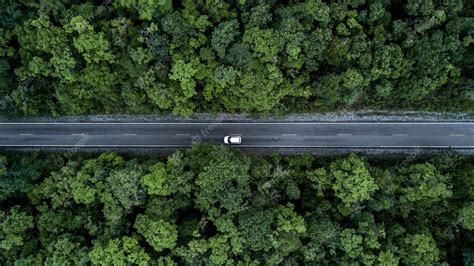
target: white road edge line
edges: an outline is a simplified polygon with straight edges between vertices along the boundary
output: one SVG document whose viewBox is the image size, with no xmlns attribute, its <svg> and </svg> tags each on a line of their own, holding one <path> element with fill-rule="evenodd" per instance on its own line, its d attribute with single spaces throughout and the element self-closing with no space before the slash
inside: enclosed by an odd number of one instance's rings
<svg viewBox="0 0 474 266">
<path fill-rule="evenodd" d="M 142 122 L 0 122 L 0 125 L 23 125 L 36 124 L 51 125 L 74 124 L 81 124 L 104 125 L 123 125 L 136 124 L 140 125 L 173 124 L 198 124 L 207 125 L 216 123 L 229 125 L 230 124 L 242 124 L 249 125 L 270 124 L 274 125 L 285 124 L 318 124 L 333 125 L 356 124 L 368 124 L 372 125 L 383 124 L 391 124 L 398 125 L 402 124 L 429 125 L 474 125 L 474 122 L 287 122 L 283 121 L 277 122 L 233 122 L 211 121 L 209 122 L 175 122 L 177 123 L 169 122 L 148 122 L 150 123 Z"/>
<path fill-rule="evenodd" d="M 409 149 L 420 148 L 453 148 L 470 149 L 474 148 L 474 146 L 336 146 L 297 146 L 293 145 L 289 146 L 281 145 L 258 145 L 252 146 L 244 145 L 240 145 L 235 148 L 241 147 L 244 148 L 338 148 L 342 149 L 347 148 L 364 148 L 362 149 L 371 148 L 405 148 Z M 84 144 L 79 147 L 191 147 L 191 145 L 104 145 Z M 0 147 L 76 147 L 78 146 L 73 144 L 57 145 L 33 145 L 15 145 L 9 144 L 5 145 L 0 143 Z"/>
</svg>

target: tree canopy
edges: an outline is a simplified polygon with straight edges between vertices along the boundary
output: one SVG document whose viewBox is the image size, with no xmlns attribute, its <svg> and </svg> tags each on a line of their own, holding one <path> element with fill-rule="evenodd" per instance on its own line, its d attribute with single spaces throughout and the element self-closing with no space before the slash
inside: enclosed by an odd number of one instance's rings
<svg viewBox="0 0 474 266">
<path fill-rule="evenodd" d="M 356 265 L 435 265 L 439 264 L 468 265 L 474 261 L 474 157 L 447 152 L 421 157 L 405 156 L 369 157 L 353 154 L 347 156 L 327 157 L 310 155 L 266 156 L 247 154 L 223 146 L 198 145 L 189 150 L 179 150 L 167 157 L 147 156 L 136 158 L 114 152 L 98 154 L 75 154 L 16 152 L 1 152 L 0 158 L 0 265 L 207 265 Z"/>
<path fill-rule="evenodd" d="M 474 111 L 474 14 L 474 2 L 465 0 L 435 1 L 360 0 L 356 1 L 299 0 L 291 1 L 193 1 L 149 0 L 91 1 L 25 1 L 1 1 L 0 6 L 0 112 L 18 116 L 141 113 L 190 115 L 194 112 L 249 112 L 272 113 L 352 110 L 368 108 L 386 110 L 413 109 L 417 110 Z"/>
</svg>

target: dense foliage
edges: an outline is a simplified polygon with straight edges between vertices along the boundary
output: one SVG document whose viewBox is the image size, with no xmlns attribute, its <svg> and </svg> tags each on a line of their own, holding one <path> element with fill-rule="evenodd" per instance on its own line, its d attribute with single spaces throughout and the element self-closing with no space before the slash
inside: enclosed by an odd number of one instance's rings
<svg viewBox="0 0 474 266">
<path fill-rule="evenodd" d="M 422 159 L 412 155 L 405 158 L 366 158 L 356 155 L 334 158 L 305 155 L 283 157 L 278 155 L 267 157 L 244 155 L 225 147 L 217 146 L 196 146 L 190 151 L 178 151 L 164 159 L 149 157 L 129 159 L 114 152 L 99 155 L 43 154 L 4 154 L 0 159 L 0 265 L 85 265 L 89 262 L 95 265 L 175 265 L 255 265 L 259 264 L 310 265 L 398 265 L 434 265 L 445 262 L 455 265 L 474 263 L 474 158 L 448 153 Z"/>
<path fill-rule="evenodd" d="M 117 113 L 163 113 L 188 114 L 199 111 L 258 112 L 322 111 L 366 108 L 385 109 L 399 109 L 474 110 L 474 17 L 473 0 L 359 0 L 337 1 L 311 0 L 307 1 L 245 0 L 182 0 L 45 1 L 20 1 L 0 1 L 0 99 L 2 112 L 15 115 Z"/>
</svg>

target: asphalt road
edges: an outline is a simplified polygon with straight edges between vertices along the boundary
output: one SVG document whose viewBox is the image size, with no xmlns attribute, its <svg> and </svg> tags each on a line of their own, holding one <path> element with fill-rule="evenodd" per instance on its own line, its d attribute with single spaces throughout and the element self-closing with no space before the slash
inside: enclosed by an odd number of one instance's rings
<svg viewBox="0 0 474 266">
<path fill-rule="evenodd" d="M 474 122 L 465 123 L 439 122 L 333 122 L 283 122 L 247 123 L 229 122 L 203 123 L 118 123 L 102 122 L 74 123 L 8 123 L 2 122 L 0 126 L 0 146 L 5 147 L 190 147 L 193 142 L 208 142 L 221 143 L 224 135 L 242 135 L 242 147 L 265 148 L 263 147 L 280 148 L 290 147 L 305 148 L 410 148 L 416 147 L 425 148 L 449 148 L 470 149 L 474 148 Z"/>
</svg>

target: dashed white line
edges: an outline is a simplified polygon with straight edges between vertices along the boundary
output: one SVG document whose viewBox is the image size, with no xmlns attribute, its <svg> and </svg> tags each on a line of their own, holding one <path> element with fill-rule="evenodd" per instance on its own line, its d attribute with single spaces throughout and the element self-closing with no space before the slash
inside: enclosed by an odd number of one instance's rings
<svg viewBox="0 0 474 266">
<path fill-rule="evenodd" d="M 122 135 L 129 136 L 136 136 L 138 134 L 124 134 Z"/>
<path fill-rule="evenodd" d="M 191 135 L 189 134 L 176 134 L 176 136 L 186 137 Z"/>
<path fill-rule="evenodd" d="M 352 136 L 352 134 L 337 134 L 337 136 L 341 136 L 344 137 L 348 136 Z"/>
<path fill-rule="evenodd" d="M 18 135 L 25 136 L 31 136 L 35 134 L 27 133 L 22 133 Z"/>
<path fill-rule="evenodd" d="M 407 136 L 407 134 L 392 134 L 392 136 Z"/>
<path fill-rule="evenodd" d="M 454 134 L 449 134 L 450 136 L 455 137 L 461 137 L 466 135 L 464 134 L 458 134 L 452 133 Z"/>
<path fill-rule="evenodd" d="M 282 136 L 297 136 L 297 134 L 282 134 Z"/>
</svg>

